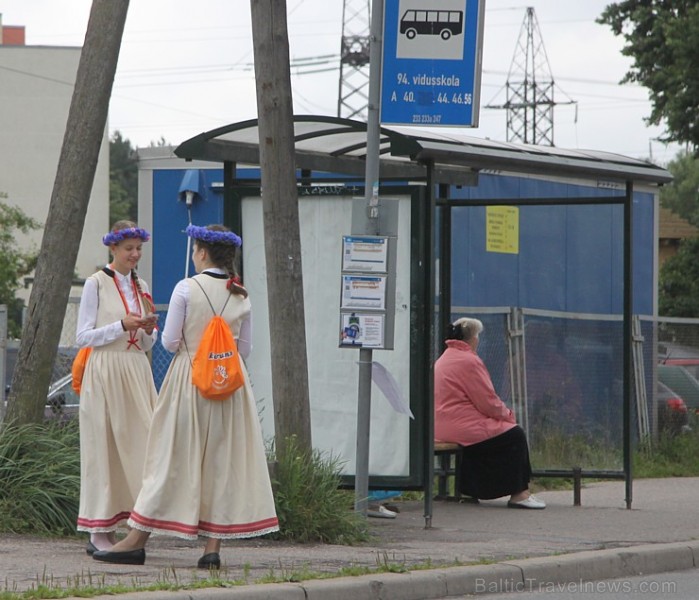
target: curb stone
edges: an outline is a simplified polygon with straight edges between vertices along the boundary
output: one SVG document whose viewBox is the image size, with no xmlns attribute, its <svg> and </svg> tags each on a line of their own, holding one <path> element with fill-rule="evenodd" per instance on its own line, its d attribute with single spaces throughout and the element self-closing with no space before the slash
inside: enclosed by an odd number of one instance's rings
<svg viewBox="0 0 699 600">
<path fill-rule="evenodd" d="M 391 573 L 313 580 L 295 584 L 289 583 L 261 584 L 171 592 L 147 592 L 148 600 L 219 600 L 223 599 L 268 600 L 413 600 L 434 600 L 458 597 L 467 595 L 536 590 L 541 586 L 545 586 L 601 580 L 691 569 L 699 566 L 699 540 L 661 544 L 651 544 L 510 561 L 487 565 L 478 565 L 421 570 L 404 573 Z M 144 599 L 143 592 L 118 595 L 119 600 Z"/>
<path fill-rule="evenodd" d="M 695 556 L 699 547 L 699 542 L 676 542 L 665 544 L 649 544 L 632 547 L 583 552 L 558 556 L 511 561 L 505 563 L 521 568 L 523 585 L 540 585 L 595 581 L 673 571 L 693 569 L 698 565 Z"/>
</svg>

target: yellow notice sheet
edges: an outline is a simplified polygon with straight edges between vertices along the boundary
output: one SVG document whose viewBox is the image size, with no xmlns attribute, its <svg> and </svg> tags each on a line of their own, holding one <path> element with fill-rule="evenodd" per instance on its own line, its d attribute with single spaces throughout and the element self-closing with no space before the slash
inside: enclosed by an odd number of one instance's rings
<svg viewBox="0 0 699 600">
<path fill-rule="evenodd" d="M 507 206 L 493 206 L 491 207 L 486 207 L 486 251 L 491 252 L 519 254 L 519 208 Z"/>
</svg>

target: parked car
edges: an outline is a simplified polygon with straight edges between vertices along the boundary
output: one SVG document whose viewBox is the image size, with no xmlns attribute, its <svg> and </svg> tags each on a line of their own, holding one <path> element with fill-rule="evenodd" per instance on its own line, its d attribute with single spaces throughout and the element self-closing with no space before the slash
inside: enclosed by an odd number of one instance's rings
<svg viewBox="0 0 699 600">
<path fill-rule="evenodd" d="M 62 422 L 73 418 L 77 418 L 79 407 L 79 397 L 72 387 L 72 375 L 68 374 L 51 384 L 48 390 L 46 404 L 44 410 L 44 416 L 45 420 L 59 420 Z M 8 385 L 6 391 L 5 404 L 7 401 L 7 396 L 9 392 L 9 386 Z"/>
<path fill-rule="evenodd" d="M 677 435 L 689 429 L 688 420 L 688 408 L 682 397 L 664 384 L 658 381 L 657 394 L 657 406 L 658 428 L 660 433 L 672 436 Z"/>
<path fill-rule="evenodd" d="M 47 396 L 47 401 L 44 412 L 45 419 L 58 419 L 63 421 L 77 417 L 79 408 L 79 397 L 72 387 L 72 375 L 68 374 L 58 380 L 50 386 Z"/>
<path fill-rule="evenodd" d="M 679 395 L 684 401 L 689 410 L 699 413 L 699 381 L 691 375 L 689 371 L 685 366 L 670 364 L 659 364 L 657 368 L 658 379 L 660 383 L 664 384 Z"/>
<path fill-rule="evenodd" d="M 682 366 L 696 379 L 699 380 L 699 348 L 668 342 L 660 342 L 658 345 L 658 359 L 661 364 L 669 365 Z"/>
<path fill-rule="evenodd" d="M 78 350 L 72 346 L 59 346 L 52 370 L 51 381 L 47 395 L 47 402 L 45 407 L 44 414 L 47 419 L 54 419 L 58 417 L 63 420 L 77 416 L 79 397 L 73 390 L 71 386 L 72 381 L 71 370 L 73 361 Z M 19 349 L 19 344 L 15 342 L 6 349 L 6 376 L 4 400 L 6 404 L 9 395 L 10 387 Z"/>
</svg>

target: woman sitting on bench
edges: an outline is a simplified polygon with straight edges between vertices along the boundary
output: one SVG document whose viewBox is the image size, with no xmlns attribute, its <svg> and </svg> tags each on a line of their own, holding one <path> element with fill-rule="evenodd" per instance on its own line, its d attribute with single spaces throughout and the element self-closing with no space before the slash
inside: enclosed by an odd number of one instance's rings
<svg viewBox="0 0 699 600">
<path fill-rule="evenodd" d="M 478 499 L 493 499 L 509 495 L 508 508 L 543 509 L 547 505 L 528 491 L 531 471 L 527 441 L 523 429 L 518 425 L 512 412 L 502 401 L 497 394 L 485 365 L 476 353 L 483 325 L 480 320 L 462 317 L 449 326 L 445 342 L 447 347 L 434 366 L 435 441 L 456 443 L 463 446 L 460 477 L 462 494 Z"/>
</svg>

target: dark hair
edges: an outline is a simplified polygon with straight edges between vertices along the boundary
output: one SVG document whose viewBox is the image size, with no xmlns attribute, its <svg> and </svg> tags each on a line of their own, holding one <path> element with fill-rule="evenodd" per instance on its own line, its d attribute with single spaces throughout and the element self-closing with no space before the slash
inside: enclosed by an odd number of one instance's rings
<svg viewBox="0 0 699 600">
<path fill-rule="evenodd" d="M 457 324 L 451 323 L 446 327 L 446 332 L 445 339 L 450 340 L 464 340 L 464 334 L 463 329 L 461 324 Z"/>
<path fill-rule="evenodd" d="M 239 247 L 228 244 L 216 243 L 207 242 L 201 239 L 195 238 L 194 241 L 198 248 L 205 248 L 212 263 L 216 266 L 226 271 L 229 277 L 228 288 L 230 292 L 244 297 L 248 296 L 247 290 L 241 285 L 240 280 L 236 266 L 239 255 Z M 206 228 L 212 231 L 231 231 L 227 227 L 218 224 L 206 225 Z"/>
</svg>

